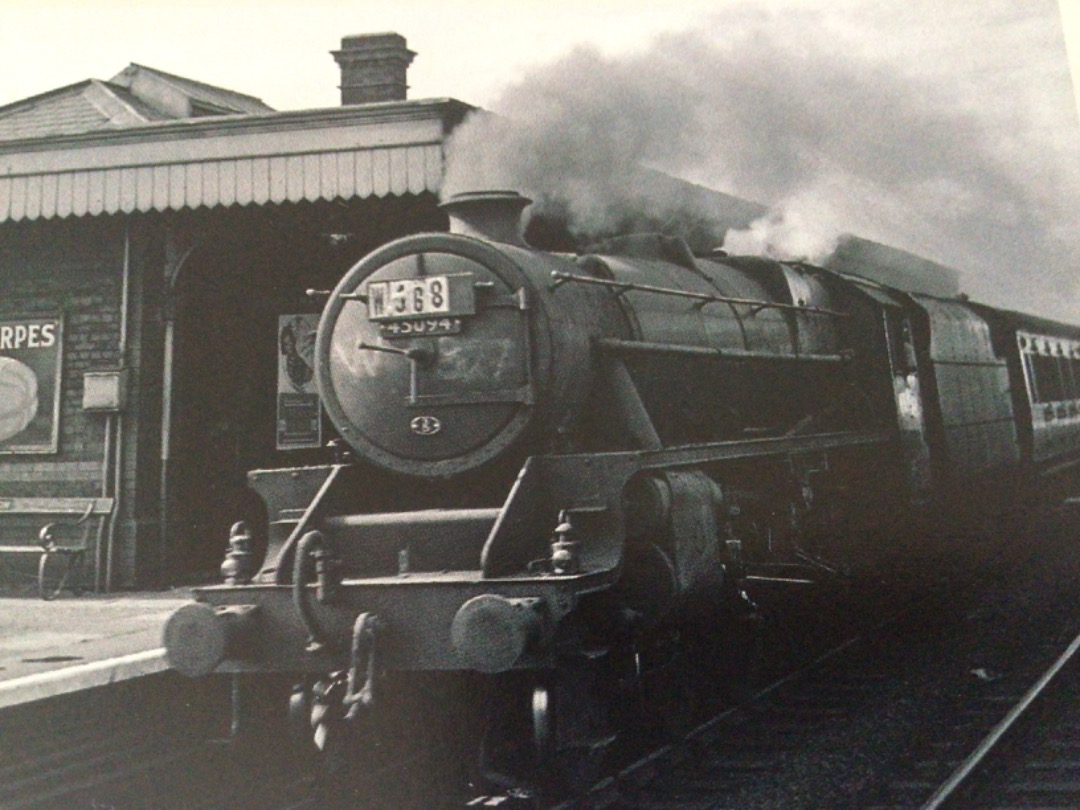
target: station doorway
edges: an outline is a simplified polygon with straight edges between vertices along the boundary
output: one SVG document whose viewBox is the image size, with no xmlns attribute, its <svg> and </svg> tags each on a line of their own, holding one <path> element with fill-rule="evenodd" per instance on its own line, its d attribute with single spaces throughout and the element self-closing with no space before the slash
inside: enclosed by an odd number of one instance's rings
<svg viewBox="0 0 1080 810">
<path fill-rule="evenodd" d="M 304 323 L 312 323 L 319 307 L 304 294 L 307 289 L 331 286 L 351 262 L 351 257 L 310 235 L 244 227 L 197 247 L 186 263 L 174 289 L 172 368 L 169 393 L 168 460 L 163 480 L 166 513 L 165 578 L 171 582 L 215 581 L 227 546 L 230 525 L 245 519 L 257 531 L 265 531 L 266 515 L 259 499 L 247 486 L 247 473 L 254 469 L 325 462 L 325 452 L 317 448 L 280 450 L 277 429 L 280 316 L 306 316 Z"/>
</svg>

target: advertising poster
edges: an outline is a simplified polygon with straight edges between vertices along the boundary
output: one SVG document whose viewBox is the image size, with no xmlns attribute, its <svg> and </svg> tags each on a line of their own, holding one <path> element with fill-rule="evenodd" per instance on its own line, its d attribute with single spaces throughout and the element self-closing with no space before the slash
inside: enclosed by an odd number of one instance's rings
<svg viewBox="0 0 1080 810">
<path fill-rule="evenodd" d="M 54 453 L 58 451 L 62 333 L 61 317 L 0 319 L 0 454 Z"/>
<path fill-rule="evenodd" d="M 318 319 L 318 314 L 280 315 L 278 326 L 277 445 L 278 450 L 317 448 L 321 446 L 321 409 L 314 376 L 314 348 Z"/>
</svg>

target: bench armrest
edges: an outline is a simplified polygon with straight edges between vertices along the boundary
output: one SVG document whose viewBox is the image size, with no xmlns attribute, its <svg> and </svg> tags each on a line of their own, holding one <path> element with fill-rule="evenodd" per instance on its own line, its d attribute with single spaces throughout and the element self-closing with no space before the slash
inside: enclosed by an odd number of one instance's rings
<svg viewBox="0 0 1080 810">
<path fill-rule="evenodd" d="M 56 547 L 55 531 L 60 528 L 74 528 L 87 523 L 87 522 L 94 513 L 95 507 L 95 502 L 91 500 L 85 511 L 77 519 L 71 520 L 59 520 L 51 522 L 42 527 L 38 535 L 40 545 L 47 550 L 49 550 Z M 85 528 L 84 530 L 84 541 L 85 539 Z"/>
</svg>

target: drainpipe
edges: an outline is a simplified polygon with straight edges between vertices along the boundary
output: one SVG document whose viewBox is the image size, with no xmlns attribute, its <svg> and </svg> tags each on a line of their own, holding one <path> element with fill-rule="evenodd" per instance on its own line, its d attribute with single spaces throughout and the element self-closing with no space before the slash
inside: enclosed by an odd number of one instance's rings
<svg viewBox="0 0 1080 810">
<path fill-rule="evenodd" d="M 166 314 L 164 341 L 163 375 L 159 497 L 160 501 L 159 550 L 159 567 L 163 581 L 167 574 L 168 548 L 168 526 L 170 514 L 169 500 L 170 496 L 169 486 L 171 477 L 170 458 L 174 362 L 175 324 L 175 314 L 168 310 Z"/>
<path fill-rule="evenodd" d="M 158 559 L 161 583 L 165 585 L 168 572 L 168 543 L 170 508 L 170 487 L 172 475 L 171 462 L 171 438 L 173 415 L 173 397 L 175 365 L 177 286 L 181 274 L 200 241 L 184 246 L 181 239 L 174 262 L 172 258 L 168 259 L 164 282 L 165 286 L 163 352 L 159 499 L 160 511 Z M 171 255 L 167 246 L 166 255 Z"/>
<path fill-rule="evenodd" d="M 107 432 L 114 421 L 116 436 L 112 462 L 113 470 L 113 509 L 110 516 L 106 541 L 106 554 L 105 593 L 111 592 L 114 584 L 114 564 L 117 524 L 122 510 L 124 431 L 125 423 L 123 410 L 110 417 L 106 425 Z M 124 231 L 120 334 L 118 350 L 120 368 L 127 368 L 128 326 L 130 299 L 130 221 L 125 221 Z M 106 453 L 110 443 L 106 440 Z"/>
<path fill-rule="evenodd" d="M 114 427 L 113 413 L 106 414 L 104 440 L 103 461 L 100 488 L 100 497 L 105 498 L 109 497 L 110 489 L 110 480 L 112 473 L 112 442 Z M 106 545 L 105 547 L 106 522 L 98 525 L 96 538 L 94 568 L 94 594 L 101 593 L 104 577 Z"/>
</svg>

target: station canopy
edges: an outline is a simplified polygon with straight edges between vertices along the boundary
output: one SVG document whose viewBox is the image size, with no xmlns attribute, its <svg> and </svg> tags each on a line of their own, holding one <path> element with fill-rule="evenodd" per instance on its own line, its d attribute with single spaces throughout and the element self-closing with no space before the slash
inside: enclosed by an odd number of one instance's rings
<svg viewBox="0 0 1080 810">
<path fill-rule="evenodd" d="M 134 65 L 108 82 L 90 80 L 0 108 L 0 223 L 96 215 L 376 197 L 438 191 L 442 179 L 444 138 L 471 108 L 454 100 L 398 101 L 302 111 L 276 112 L 255 98 Z"/>
</svg>

